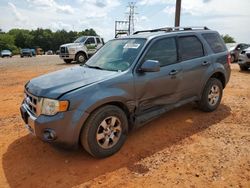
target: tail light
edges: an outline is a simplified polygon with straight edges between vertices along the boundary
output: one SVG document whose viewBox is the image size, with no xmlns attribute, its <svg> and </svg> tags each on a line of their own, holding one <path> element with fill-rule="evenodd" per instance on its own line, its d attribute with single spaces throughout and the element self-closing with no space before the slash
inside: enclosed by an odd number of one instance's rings
<svg viewBox="0 0 250 188">
<path fill-rule="evenodd" d="M 227 57 L 227 62 L 229 66 L 231 63 L 231 57 L 230 52 Z"/>
</svg>

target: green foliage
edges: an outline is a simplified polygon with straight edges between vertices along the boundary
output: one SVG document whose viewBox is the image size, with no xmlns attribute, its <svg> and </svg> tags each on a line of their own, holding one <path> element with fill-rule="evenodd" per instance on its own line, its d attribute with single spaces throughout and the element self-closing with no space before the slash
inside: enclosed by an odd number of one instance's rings
<svg viewBox="0 0 250 188">
<path fill-rule="evenodd" d="M 7 33 L 3 32 L 0 28 L 0 50 L 6 49 L 10 49 L 14 54 L 18 53 L 20 48 L 42 48 L 44 51 L 51 50 L 55 51 L 59 49 L 59 46 L 66 43 L 70 43 L 80 36 L 89 36 L 89 35 L 93 36 L 97 36 L 97 33 L 91 28 L 80 32 L 72 31 L 59 30 L 53 33 L 50 29 L 46 29 L 38 28 L 36 30 L 16 29 L 12 29 L 8 32 Z"/>
<path fill-rule="evenodd" d="M 0 36 L 0 50 L 7 49 L 11 50 L 13 54 L 17 54 L 19 50 L 15 45 L 15 41 L 13 36 L 9 34 L 7 34 L 1 33 Z"/>
<path fill-rule="evenodd" d="M 236 43 L 235 39 L 227 34 L 226 35 L 222 35 L 222 37 L 225 43 Z"/>
</svg>

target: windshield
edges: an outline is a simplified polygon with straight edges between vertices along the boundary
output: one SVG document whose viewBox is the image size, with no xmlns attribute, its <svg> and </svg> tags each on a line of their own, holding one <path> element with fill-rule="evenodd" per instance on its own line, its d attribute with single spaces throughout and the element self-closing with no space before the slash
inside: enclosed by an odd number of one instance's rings
<svg viewBox="0 0 250 188">
<path fill-rule="evenodd" d="M 106 70 L 117 71 L 123 71 L 128 69 L 135 59 L 141 50 L 145 43 L 146 39 L 121 39 L 117 40 L 113 40 L 108 42 L 91 58 L 89 60 L 86 64 L 89 67 L 97 68 Z"/>
<path fill-rule="evenodd" d="M 10 51 L 8 50 L 2 50 L 2 53 L 10 53 Z"/>
<path fill-rule="evenodd" d="M 80 43 L 84 42 L 87 38 L 88 37 L 81 37 L 77 38 L 74 42 L 75 43 Z"/>
</svg>

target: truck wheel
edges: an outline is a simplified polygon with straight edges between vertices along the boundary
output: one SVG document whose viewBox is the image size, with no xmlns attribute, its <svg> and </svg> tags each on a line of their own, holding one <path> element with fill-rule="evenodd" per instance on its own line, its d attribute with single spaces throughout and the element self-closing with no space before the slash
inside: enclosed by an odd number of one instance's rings
<svg viewBox="0 0 250 188">
<path fill-rule="evenodd" d="M 242 71 L 246 71 L 250 68 L 242 64 L 238 65 L 240 66 L 240 70 Z"/>
<path fill-rule="evenodd" d="M 64 62 L 67 64 L 71 63 L 73 61 L 70 59 L 64 59 Z"/>
<path fill-rule="evenodd" d="M 92 113 L 87 121 L 84 125 L 80 138 L 81 143 L 85 150 L 93 156 L 98 158 L 102 158 L 110 156 L 117 152 L 121 148 L 125 141 L 127 136 L 128 130 L 128 121 L 126 116 L 123 110 L 116 106 L 111 105 L 107 105 L 96 110 Z"/>
<path fill-rule="evenodd" d="M 235 61 L 235 55 L 231 55 L 231 63 L 234 63 Z"/>
<path fill-rule="evenodd" d="M 219 105 L 220 104 L 223 93 L 223 87 L 221 81 L 215 78 L 210 78 L 206 84 L 205 89 L 204 87 L 203 93 L 201 99 L 198 104 L 200 109 L 203 111 L 208 112 L 214 111 Z"/>
<path fill-rule="evenodd" d="M 87 59 L 85 54 L 83 53 L 79 53 L 77 54 L 75 60 L 76 58 L 77 63 L 81 63 L 79 64 L 85 63 L 86 59 Z"/>
</svg>

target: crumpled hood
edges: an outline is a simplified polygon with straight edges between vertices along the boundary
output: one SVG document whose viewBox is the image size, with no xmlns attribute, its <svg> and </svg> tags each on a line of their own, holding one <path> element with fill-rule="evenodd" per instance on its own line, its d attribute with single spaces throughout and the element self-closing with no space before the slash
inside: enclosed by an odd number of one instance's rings
<svg viewBox="0 0 250 188">
<path fill-rule="evenodd" d="M 73 66 L 75 67 L 68 68 L 47 74 L 41 76 L 33 79 L 28 82 L 26 86 L 26 90 L 32 94 L 39 97 L 45 97 L 55 99 L 57 98 L 66 92 L 97 82 L 106 79 L 114 77 L 119 74 L 118 72 L 101 70 L 89 68 L 81 66 Z"/>
</svg>

